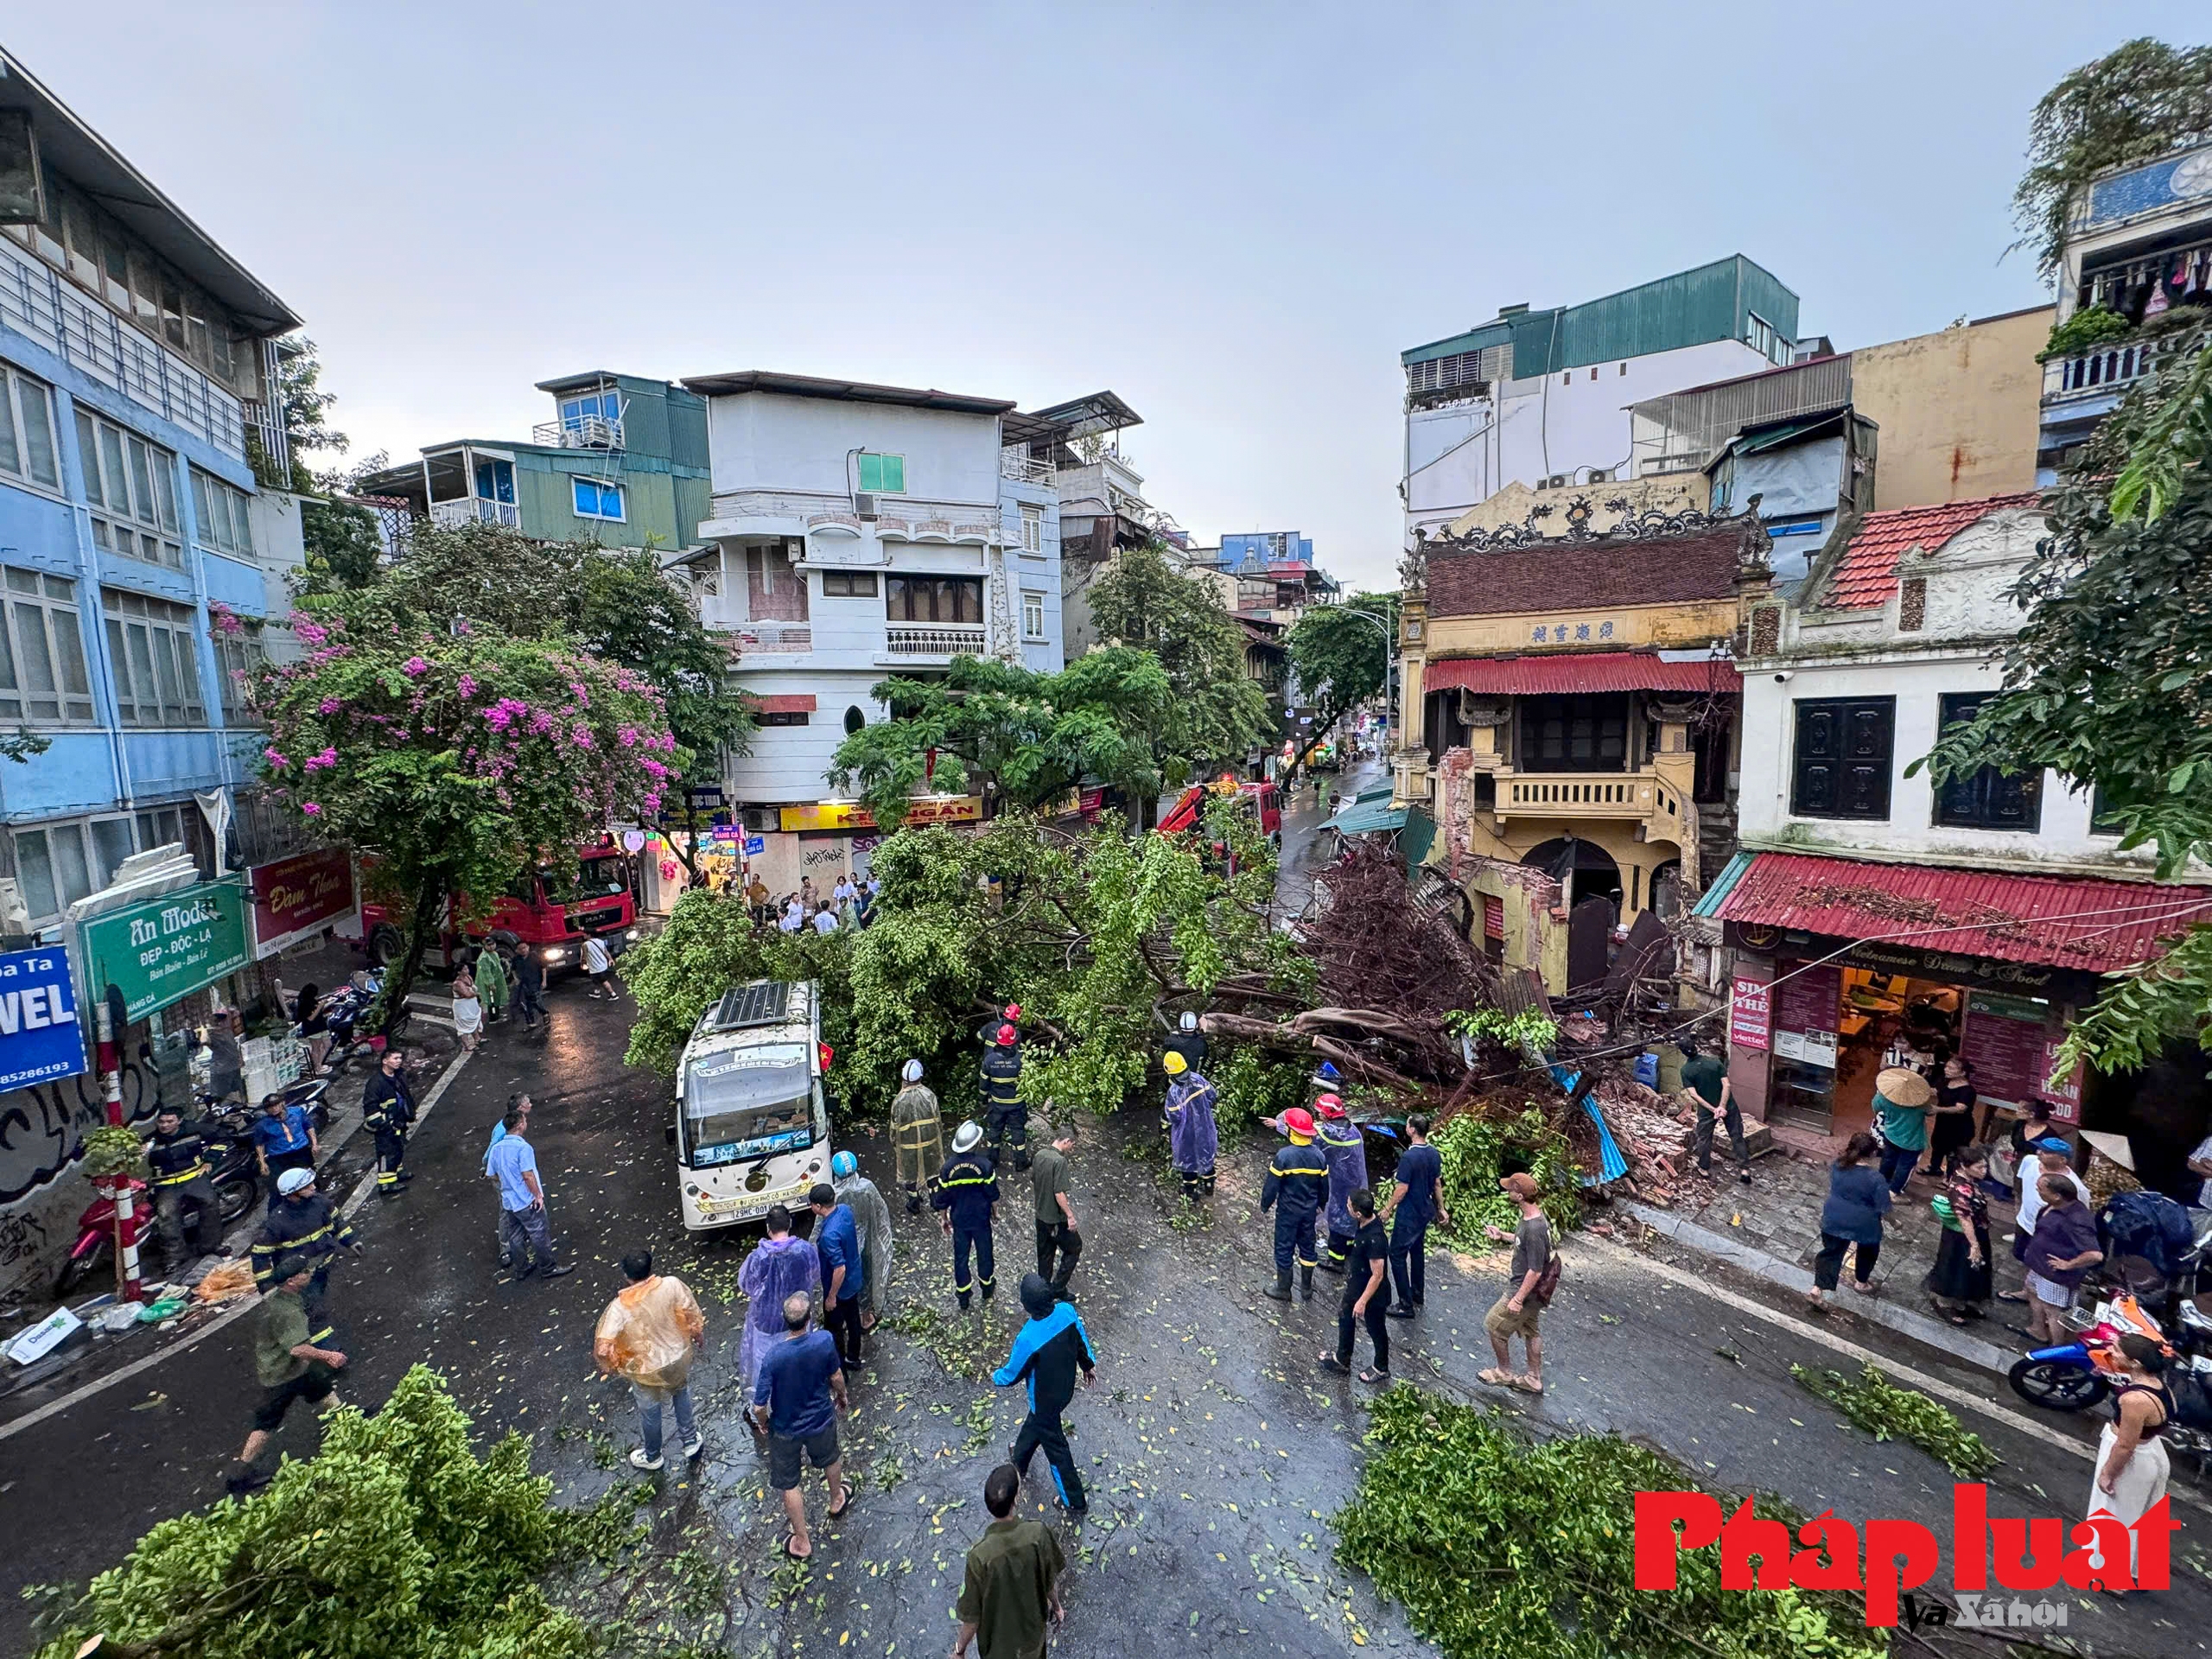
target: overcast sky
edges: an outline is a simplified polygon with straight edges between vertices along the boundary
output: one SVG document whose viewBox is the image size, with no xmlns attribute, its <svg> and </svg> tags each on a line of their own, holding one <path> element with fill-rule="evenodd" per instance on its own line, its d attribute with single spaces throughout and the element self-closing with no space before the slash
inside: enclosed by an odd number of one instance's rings
<svg viewBox="0 0 2212 1659">
<path fill-rule="evenodd" d="M 1848 348 L 2042 301 L 2030 260 L 2003 253 L 2029 108 L 2058 76 L 2140 29 L 2098 7 L 2015 0 L 1809 6 L 875 5 L 618 3 L 110 4 L 27 9 L 9 17 L 3 43 L 308 320 L 356 455 L 464 435 L 520 437 L 552 411 L 533 382 L 586 367 L 668 377 L 757 367 L 1003 396 L 1031 408 L 1110 387 L 1146 418 L 1124 441 L 1153 499 L 1205 541 L 1234 530 L 1302 529 L 1325 564 L 1354 582 L 1389 581 L 1399 544 L 1400 349 L 1464 329 L 1508 302 L 1569 303 L 1741 251 L 1802 296 L 1802 327 Z"/>
</svg>

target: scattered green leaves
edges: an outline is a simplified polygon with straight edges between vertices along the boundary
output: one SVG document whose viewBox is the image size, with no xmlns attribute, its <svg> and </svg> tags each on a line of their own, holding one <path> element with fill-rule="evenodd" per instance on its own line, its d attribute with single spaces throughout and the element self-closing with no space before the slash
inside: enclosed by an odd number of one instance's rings
<svg viewBox="0 0 2212 1659">
<path fill-rule="evenodd" d="M 1802 1387 L 1835 1407 L 1853 1423 L 1880 1441 L 1901 1438 L 1922 1448 L 1961 1478 L 1978 1478 L 2001 1461 L 1980 1437 L 1965 1429 L 1957 1415 L 1923 1393 L 1893 1384 L 1879 1369 L 1868 1363 L 1855 1382 L 1835 1371 L 1792 1364 L 1791 1375 Z"/>
</svg>

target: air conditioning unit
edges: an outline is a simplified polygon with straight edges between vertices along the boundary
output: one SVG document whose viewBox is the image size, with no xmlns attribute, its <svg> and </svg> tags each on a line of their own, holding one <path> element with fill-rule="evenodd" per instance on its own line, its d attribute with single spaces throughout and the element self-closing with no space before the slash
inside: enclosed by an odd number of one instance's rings
<svg viewBox="0 0 2212 1659">
<path fill-rule="evenodd" d="M 854 498 L 855 515 L 864 521 L 874 521 L 879 516 L 877 496 L 874 493 L 861 492 L 855 493 Z"/>
<path fill-rule="evenodd" d="M 1548 476 L 1544 480 L 1541 487 L 1548 489 L 1566 487 L 1571 481 L 1571 474 L 1556 474 Z"/>
<path fill-rule="evenodd" d="M 779 809 L 772 807 L 748 807 L 742 809 L 741 816 L 743 826 L 748 833 L 759 835 L 776 831 L 779 829 L 780 817 Z"/>
</svg>

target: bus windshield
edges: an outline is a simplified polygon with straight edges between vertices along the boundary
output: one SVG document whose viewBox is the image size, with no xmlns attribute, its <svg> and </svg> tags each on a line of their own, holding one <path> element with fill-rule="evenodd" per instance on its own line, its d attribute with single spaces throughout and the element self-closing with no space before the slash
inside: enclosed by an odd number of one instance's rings
<svg viewBox="0 0 2212 1659">
<path fill-rule="evenodd" d="M 804 1148 L 813 1141 L 813 1087 L 808 1054 L 804 1046 L 785 1044 L 705 1056 L 691 1063 L 686 1077 L 682 1122 L 684 1163 L 690 1167 L 709 1167 Z"/>
<path fill-rule="evenodd" d="M 613 856 L 583 858 L 573 880 L 558 868 L 541 868 L 540 874 L 548 902 L 559 906 L 619 894 L 625 890 L 620 859 Z"/>
</svg>

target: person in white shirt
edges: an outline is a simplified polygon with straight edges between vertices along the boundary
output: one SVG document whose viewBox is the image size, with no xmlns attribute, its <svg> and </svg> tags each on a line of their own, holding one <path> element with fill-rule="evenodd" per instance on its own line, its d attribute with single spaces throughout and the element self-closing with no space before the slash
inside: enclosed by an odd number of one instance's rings
<svg viewBox="0 0 2212 1659">
<path fill-rule="evenodd" d="M 849 874 L 841 875 L 832 890 L 833 908 L 841 908 L 845 902 L 856 897 L 857 890 Z"/>
<path fill-rule="evenodd" d="M 603 1000 L 619 998 L 619 993 L 612 978 L 613 957 L 604 940 L 595 936 L 587 938 L 583 949 L 583 963 L 593 982 L 593 987 L 588 995 L 596 999 Z"/>
<path fill-rule="evenodd" d="M 800 899 L 795 894 L 788 900 L 779 924 L 779 930 L 785 932 L 797 932 L 804 925 L 804 915 Z"/>
<path fill-rule="evenodd" d="M 2201 1209 L 2212 1208 L 2212 1135 L 2208 1135 L 2190 1154 L 2187 1161 L 2187 1167 L 2191 1173 L 2199 1178 L 2202 1184 L 2194 1205 Z"/>
<path fill-rule="evenodd" d="M 836 912 L 826 905 L 814 914 L 811 924 L 817 933 L 827 934 L 837 931 L 838 924 Z"/>
</svg>

